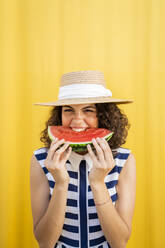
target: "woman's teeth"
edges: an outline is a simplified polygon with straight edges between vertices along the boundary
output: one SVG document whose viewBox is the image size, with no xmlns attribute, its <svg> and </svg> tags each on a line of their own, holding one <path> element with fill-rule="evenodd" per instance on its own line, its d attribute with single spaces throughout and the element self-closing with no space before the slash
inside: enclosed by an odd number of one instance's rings
<svg viewBox="0 0 165 248">
<path fill-rule="evenodd" d="M 76 128 L 72 128 L 73 131 L 77 131 L 78 132 L 86 130 L 84 129 L 86 128 L 80 128 L 82 129 L 78 128 L 80 129 Z"/>
</svg>

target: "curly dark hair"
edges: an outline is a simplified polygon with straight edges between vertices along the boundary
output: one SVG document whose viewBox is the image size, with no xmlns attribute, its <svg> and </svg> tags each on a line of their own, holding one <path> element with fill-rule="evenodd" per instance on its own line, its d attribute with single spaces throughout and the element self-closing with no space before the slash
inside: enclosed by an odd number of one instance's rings
<svg viewBox="0 0 165 248">
<path fill-rule="evenodd" d="M 97 109 L 98 125 L 99 128 L 105 128 L 114 132 L 113 136 L 112 137 L 108 142 L 109 145 L 112 150 L 112 152 L 126 142 L 126 138 L 128 134 L 128 130 L 131 126 L 126 115 L 124 113 L 115 103 L 97 103 L 99 104 L 95 104 Z M 62 116 L 61 118 L 62 112 L 62 106 L 56 106 L 51 109 L 50 113 L 50 117 L 45 124 L 45 128 L 41 133 L 40 141 L 43 142 L 46 148 L 50 148 L 51 140 L 48 135 L 47 128 L 48 130 L 48 126 L 57 126 L 62 125 Z M 114 152 L 113 155 L 115 154 Z"/>
</svg>

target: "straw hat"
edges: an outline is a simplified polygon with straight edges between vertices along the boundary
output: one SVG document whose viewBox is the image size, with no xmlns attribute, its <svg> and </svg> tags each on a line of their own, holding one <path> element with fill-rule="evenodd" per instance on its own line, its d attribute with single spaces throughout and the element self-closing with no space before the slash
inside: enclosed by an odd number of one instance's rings
<svg viewBox="0 0 165 248">
<path fill-rule="evenodd" d="M 118 99 L 112 98 L 112 93 L 108 88 L 107 90 L 104 78 L 104 74 L 102 72 L 93 70 L 89 70 L 87 71 L 79 71 L 71 72 L 63 74 L 61 78 L 59 91 L 58 100 L 52 102 L 42 103 L 34 103 L 34 105 L 51 106 L 57 106 L 77 104 L 94 103 L 104 103 L 109 102 L 119 104 L 133 103 L 133 100 L 123 99 Z"/>
</svg>

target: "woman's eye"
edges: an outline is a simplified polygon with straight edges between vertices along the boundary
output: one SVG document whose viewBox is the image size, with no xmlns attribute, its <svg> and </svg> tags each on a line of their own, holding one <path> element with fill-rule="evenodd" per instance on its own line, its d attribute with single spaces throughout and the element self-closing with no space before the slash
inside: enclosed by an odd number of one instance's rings
<svg viewBox="0 0 165 248">
<path fill-rule="evenodd" d="M 68 112 L 73 111 L 72 109 L 65 109 L 64 112 Z M 93 112 L 93 110 L 87 109 L 83 111 L 87 112 Z"/>
<path fill-rule="evenodd" d="M 87 110 L 89 109 L 85 110 L 85 111 L 90 112 L 94 112 L 91 110 Z"/>
<path fill-rule="evenodd" d="M 71 109 L 67 109 L 65 110 L 64 111 L 64 112 L 73 111 Z"/>
</svg>

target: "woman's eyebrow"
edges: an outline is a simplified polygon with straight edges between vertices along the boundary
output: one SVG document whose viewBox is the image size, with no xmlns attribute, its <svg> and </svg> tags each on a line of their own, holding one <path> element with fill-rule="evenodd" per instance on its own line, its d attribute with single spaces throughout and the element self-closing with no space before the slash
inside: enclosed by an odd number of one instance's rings
<svg viewBox="0 0 165 248">
<path fill-rule="evenodd" d="M 96 107 L 94 106 L 86 106 L 88 107 L 84 107 L 83 109 L 88 108 L 92 108 L 96 109 Z"/>
<path fill-rule="evenodd" d="M 82 109 L 91 108 L 97 109 L 96 108 L 95 106 L 94 106 L 87 106 Z M 63 107 L 74 108 L 68 105 L 66 105 Z"/>
<path fill-rule="evenodd" d="M 72 107 L 68 105 L 66 105 L 64 106 L 63 107 L 73 108 Z"/>
</svg>

